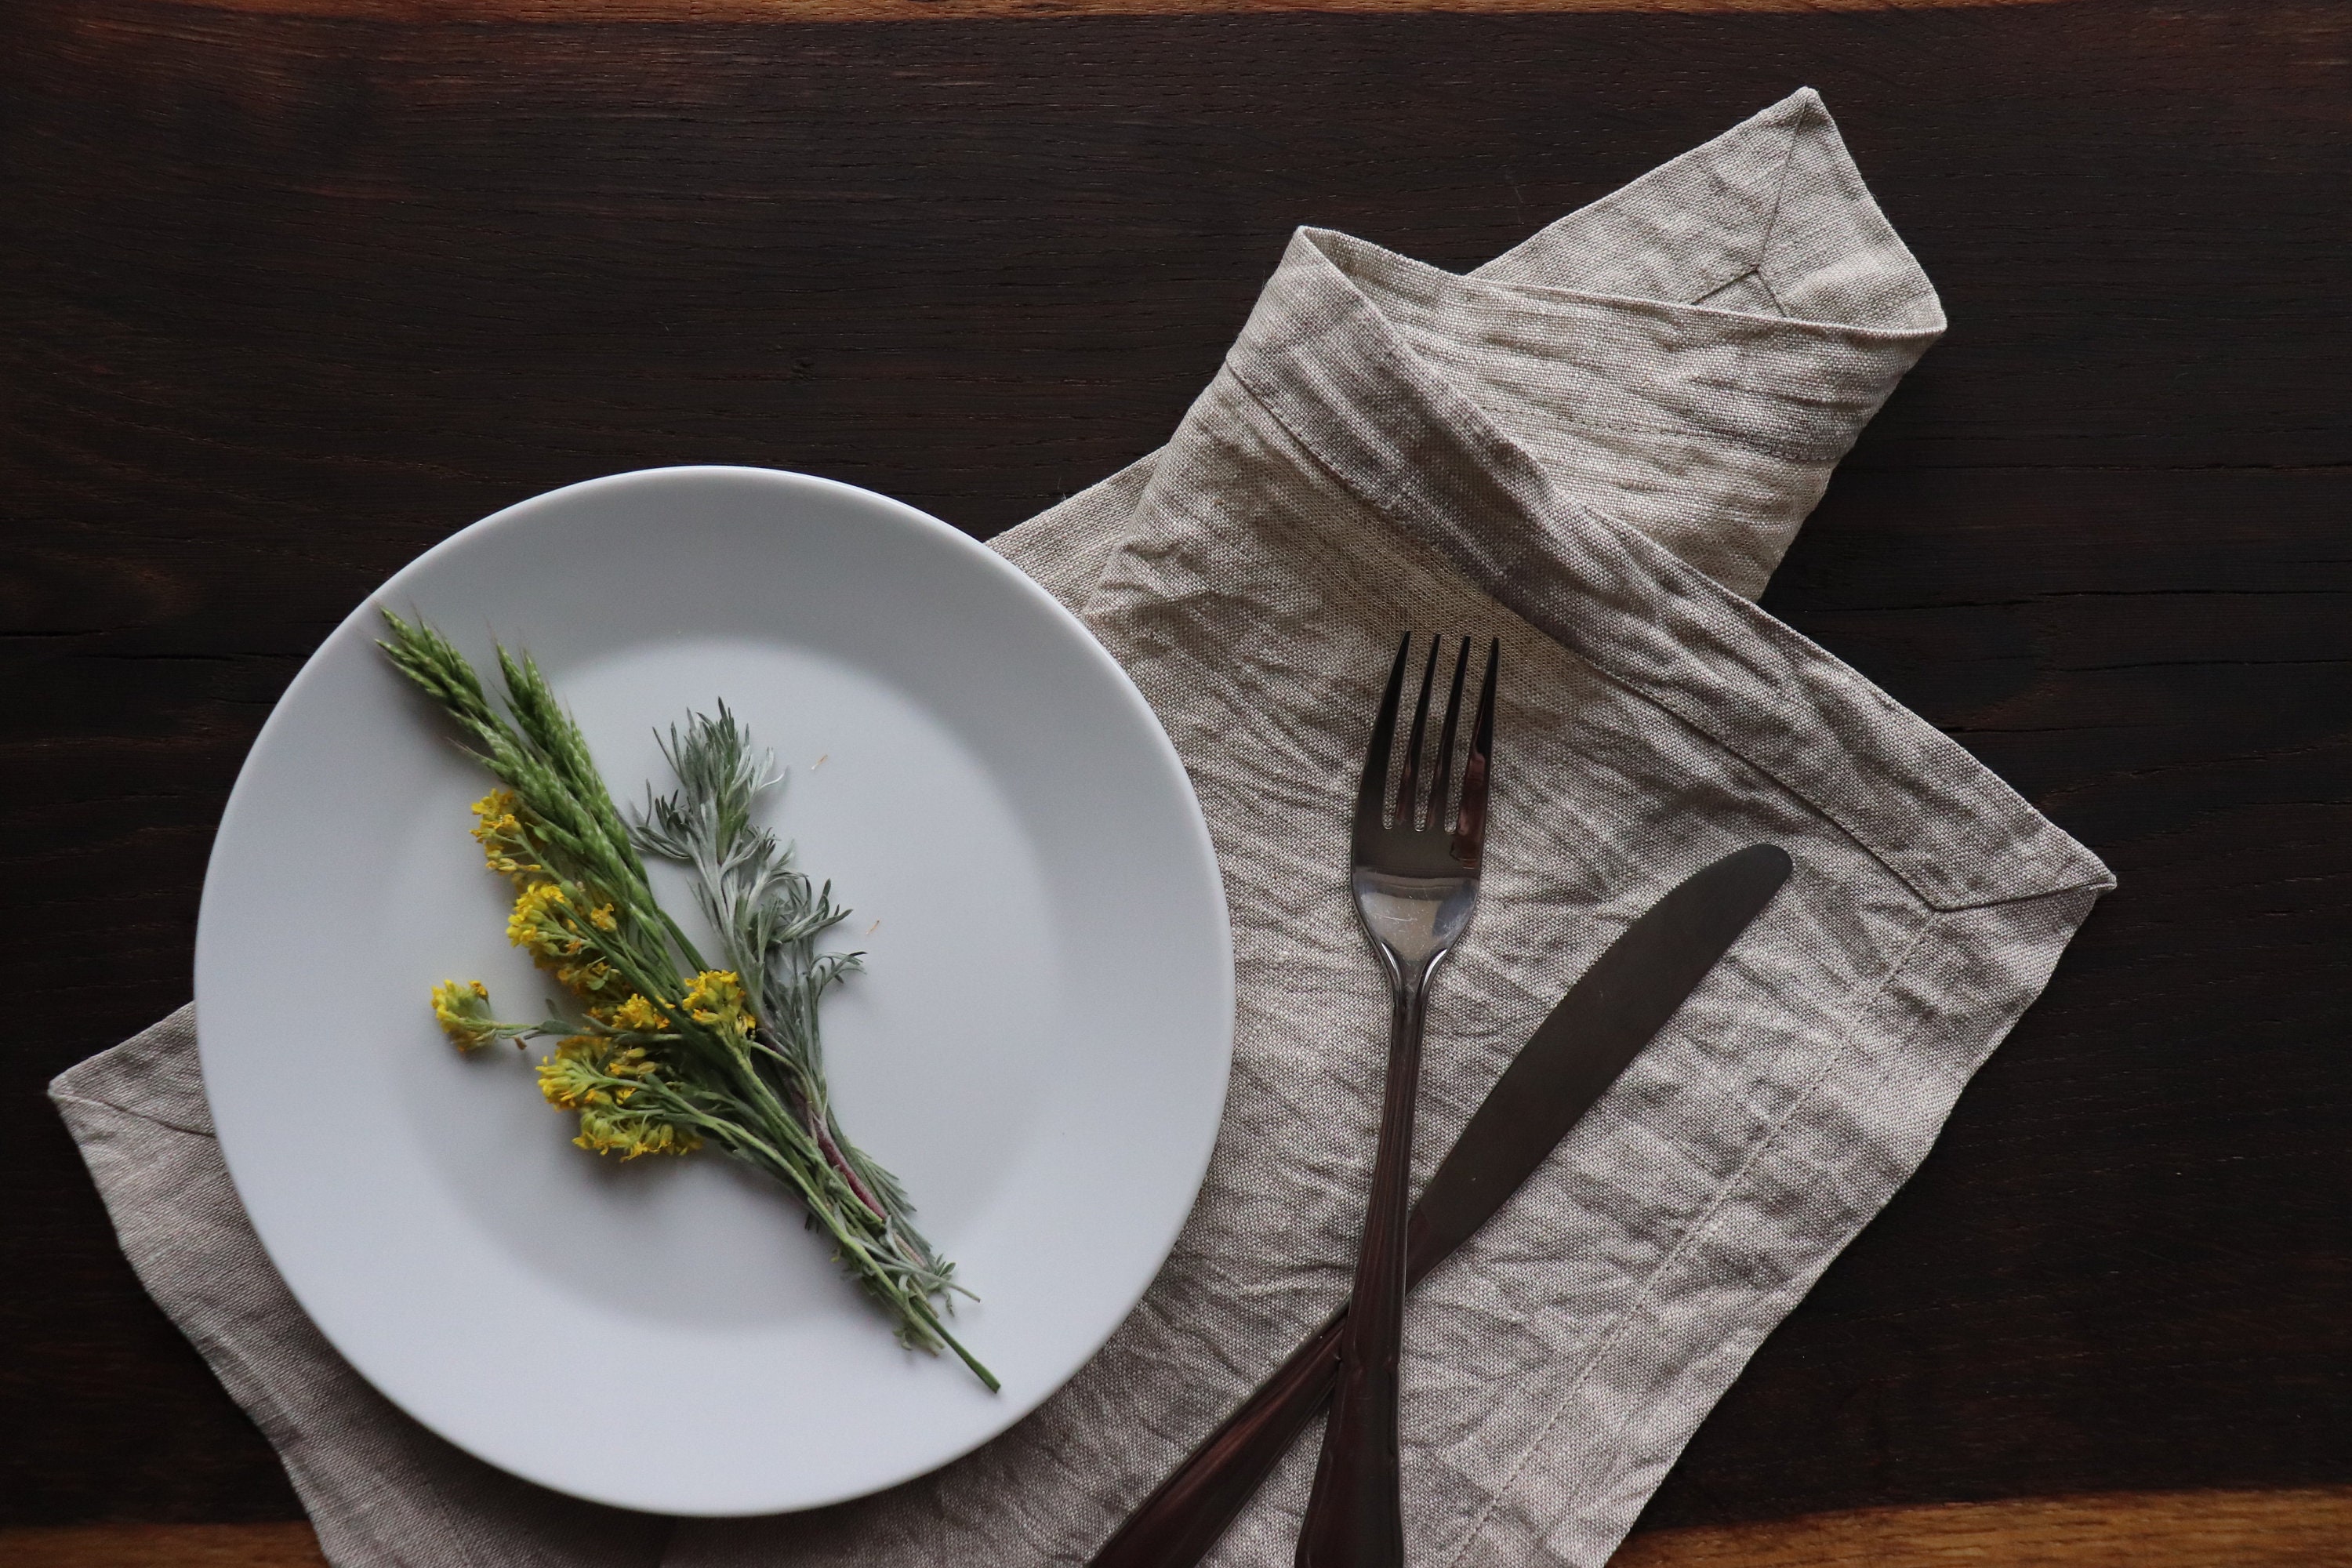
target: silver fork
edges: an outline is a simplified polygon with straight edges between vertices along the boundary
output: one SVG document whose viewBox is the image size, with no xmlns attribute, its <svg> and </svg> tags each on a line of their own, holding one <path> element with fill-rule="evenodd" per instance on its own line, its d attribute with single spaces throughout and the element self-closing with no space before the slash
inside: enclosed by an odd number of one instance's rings
<svg viewBox="0 0 2352 1568">
<path fill-rule="evenodd" d="M 1390 981 L 1392 1003 L 1390 1048 L 1380 1133 L 1338 1384 L 1297 1556 L 1299 1568 L 1402 1568 L 1403 1550 L 1399 1484 L 1398 1361 L 1405 1283 L 1407 1205 L 1412 1123 L 1428 987 L 1435 971 L 1467 928 L 1475 907 L 1486 821 L 1499 643 L 1492 641 L 1457 791 L 1448 788 L 1471 643 L 1461 642 L 1436 750 L 1426 758 L 1427 798 L 1423 800 L 1424 736 L 1443 639 L 1432 638 L 1408 739 L 1402 753 L 1391 812 L 1388 782 L 1398 713 L 1412 644 L 1410 632 L 1401 643 L 1370 740 L 1353 822 L 1350 881 L 1358 910 Z"/>
</svg>

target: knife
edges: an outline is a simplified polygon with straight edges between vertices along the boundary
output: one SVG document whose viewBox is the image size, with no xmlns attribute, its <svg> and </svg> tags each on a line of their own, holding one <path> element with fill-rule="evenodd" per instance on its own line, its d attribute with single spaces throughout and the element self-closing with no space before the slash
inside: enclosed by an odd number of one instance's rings
<svg viewBox="0 0 2352 1568">
<path fill-rule="evenodd" d="M 1775 894 L 1790 871 L 1790 858 L 1778 847 L 1757 844 L 1701 868 L 1657 901 L 1614 940 L 1561 1000 L 1503 1072 L 1423 1192 L 1408 1220 L 1407 1289 L 1462 1244 L 1515 1193 L 1669 1018 Z M 1090 1568 L 1190 1568 L 1208 1552 L 1328 1396 L 1337 1375 L 1346 1312 L 1344 1306 L 1157 1489 L 1090 1560 Z"/>
</svg>

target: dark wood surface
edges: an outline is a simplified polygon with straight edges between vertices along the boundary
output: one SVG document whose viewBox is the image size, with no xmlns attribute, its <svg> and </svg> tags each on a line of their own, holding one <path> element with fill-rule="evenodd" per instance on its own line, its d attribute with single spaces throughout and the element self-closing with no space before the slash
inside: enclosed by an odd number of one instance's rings
<svg viewBox="0 0 2352 1568">
<path fill-rule="evenodd" d="M 2345 1568 L 2352 1563 L 2352 1487 L 2116 1494 L 1860 1509 L 1741 1523 L 1644 1529 L 1612 1558 L 1611 1568 Z M 252 1524 L 125 1524 L 0 1528 L 0 1559 L 14 1568 L 323 1568 L 314 1532 L 303 1522 Z"/>
<path fill-rule="evenodd" d="M 210 831 L 250 738 L 310 649 L 378 580 L 454 528 L 542 488 L 639 465 L 719 459 L 803 468 L 886 489 L 984 536 L 1158 444 L 1212 372 L 1295 223 L 1329 224 L 1445 265 L 1470 265 L 1806 81 L 1822 88 L 1885 207 L 1942 289 L 1954 325 L 1851 457 L 1766 602 L 1974 749 L 2120 874 L 2046 994 L 1971 1088 L 1927 1166 L 1759 1352 L 1658 1494 L 1645 1526 L 1709 1526 L 1876 1505 L 2207 1488 L 2267 1490 L 2352 1482 L 2352 9 L 2337 4 L 2084 5 L 1772 14 L 1162 16 L 810 25 L 611 20 L 565 26 L 454 20 L 465 8 L 382 4 L 337 17 L 121 0 L 13 0 L 0 14 L 0 802 L 9 965 L 0 1092 L 0 1524 L 292 1520 L 299 1511 L 267 1447 L 136 1286 L 41 1086 L 49 1075 L 183 1002 Z"/>
</svg>

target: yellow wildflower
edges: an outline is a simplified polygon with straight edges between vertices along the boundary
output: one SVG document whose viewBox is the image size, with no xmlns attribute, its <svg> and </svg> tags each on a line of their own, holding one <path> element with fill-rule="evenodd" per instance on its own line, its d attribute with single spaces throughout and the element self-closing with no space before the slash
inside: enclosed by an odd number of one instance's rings
<svg viewBox="0 0 2352 1568">
<path fill-rule="evenodd" d="M 517 899 L 508 924 L 509 942 L 527 951 L 542 968 L 552 970 L 562 984 L 586 997 L 599 997 L 622 987 L 620 979 L 594 950 L 589 933 L 596 918 L 591 913 L 586 923 L 560 884 L 547 880 L 526 886 Z"/>
<path fill-rule="evenodd" d="M 633 993 L 621 1003 L 599 1016 L 613 1029 L 625 1032 L 656 1033 L 667 1031 L 670 1026 L 670 1020 L 642 994 Z"/>
<path fill-rule="evenodd" d="M 610 933 L 617 931 L 617 923 L 612 904 L 608 903 L 591 911 L 588 917 L 591 923 L 599 930 Z"/>
<path fill-rule="evenodd" d="M 555 1053 L 541 1061 L 538 1074 L 542 1094 L 554 1107 L 579 1112 L 581 1131 L 573 1142 L 594 1152 L 617 1152 L 625 1160 L 650 1153 L 685 1154 L 700 1146 L 700 1135 L 651 1112 L 627 1109 L 641 1084 L 658 1076 L 658 1067 L 641 1047 L 632 1047 L 608 1053 L 609 1042 L 593 1036 L 574 1036 L 561 1041 Z"/>
<path fill-rule="evenodd" d="M 609 1091 L 600 1069 L 603 1042 L 593 1036 L 573 1036 L 562 1040 L 554 1053 L 540 1061 L 537 1075 L 542 1095 L 558 1109 L 577 1110 L 610 1103 Z"/>
<path fill-rule="evenodd" d="M 470 807 L 478 821 L 470 833 L 482 847 L 488 868 L 511 878 L 520 888 L 544 877 L 544 867 L 529 858 L 531 852 L 517 813 L 518 800 L 509 791 L 494 790 Z"/>
<path fill-rule="evenodd" d="M 632 1085 L 655 1077 L 659 1069 L 642 1047 L 628 1047 L 604 1060 L 603 1070 L 609 1076 Z M 614 1090 L 617 1101 L 625 1103 L 635 1091 L 633 1086 Z"/>
<path fill-rule="evenodd" d="M 432 1010 L 444 1031 L 461 1050 L 474 1051 L 499 1037 L 489 1011 L 488 987 L 479 981 L 463 982 L 448 981 L 432 988 Z"/>
<path fill-rule="evenodd" d="M 509 942 L 527 951 L 541 963 L 557 962 L 577 953 L 584 943 L 567 923 L 572 910 L 560 886 L 552 882 L 541 882 L 525 888 L 515 902 L 507 928 Z"/>
<path fill-rule="evenodd" d="M 749 1037 L 758 1022 L 746 1005 L 746 997 L 739 977 L 733 971 L 702 971 L 682 1001 L 682 1006 L 696 1022 L 742 1037 Z"/>
<path fill-rule="evenodd" d="M 581 1112 L 581 1133 L 572 1140 L 577 1146 L 600 1153 L 616 1152 L 625 1161 L 649 1154 L 686 1155 L 701 1146 L 701 1136 L 696 1131 L 646 1114 L 588 1110 Z"/>
<path fill-rule="evenodd" d="M 621 987 L 623 983 L 607 963 L 599 959 L 584 963 L 568 963 L 558 966 L 556 972 L 559 981 L 581 994 L 593 997 Z"/>
</svg>

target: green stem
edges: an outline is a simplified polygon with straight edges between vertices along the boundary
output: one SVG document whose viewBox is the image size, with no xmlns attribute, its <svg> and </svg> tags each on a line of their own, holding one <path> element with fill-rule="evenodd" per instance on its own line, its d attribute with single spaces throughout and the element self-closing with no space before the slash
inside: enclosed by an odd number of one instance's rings
<svg viewBox="0 0 2352 1568">
<path fill-rule="evenodd" d="M 1000 1381 L 961 1343 L 946 1328 L 927 1300 L 918 1300 L 917 1309 L 932 1332 L 950 1349 L 983 1384 L 991 1393 L 1000 1393 L 1002 1386 Z"/>
</svg>

